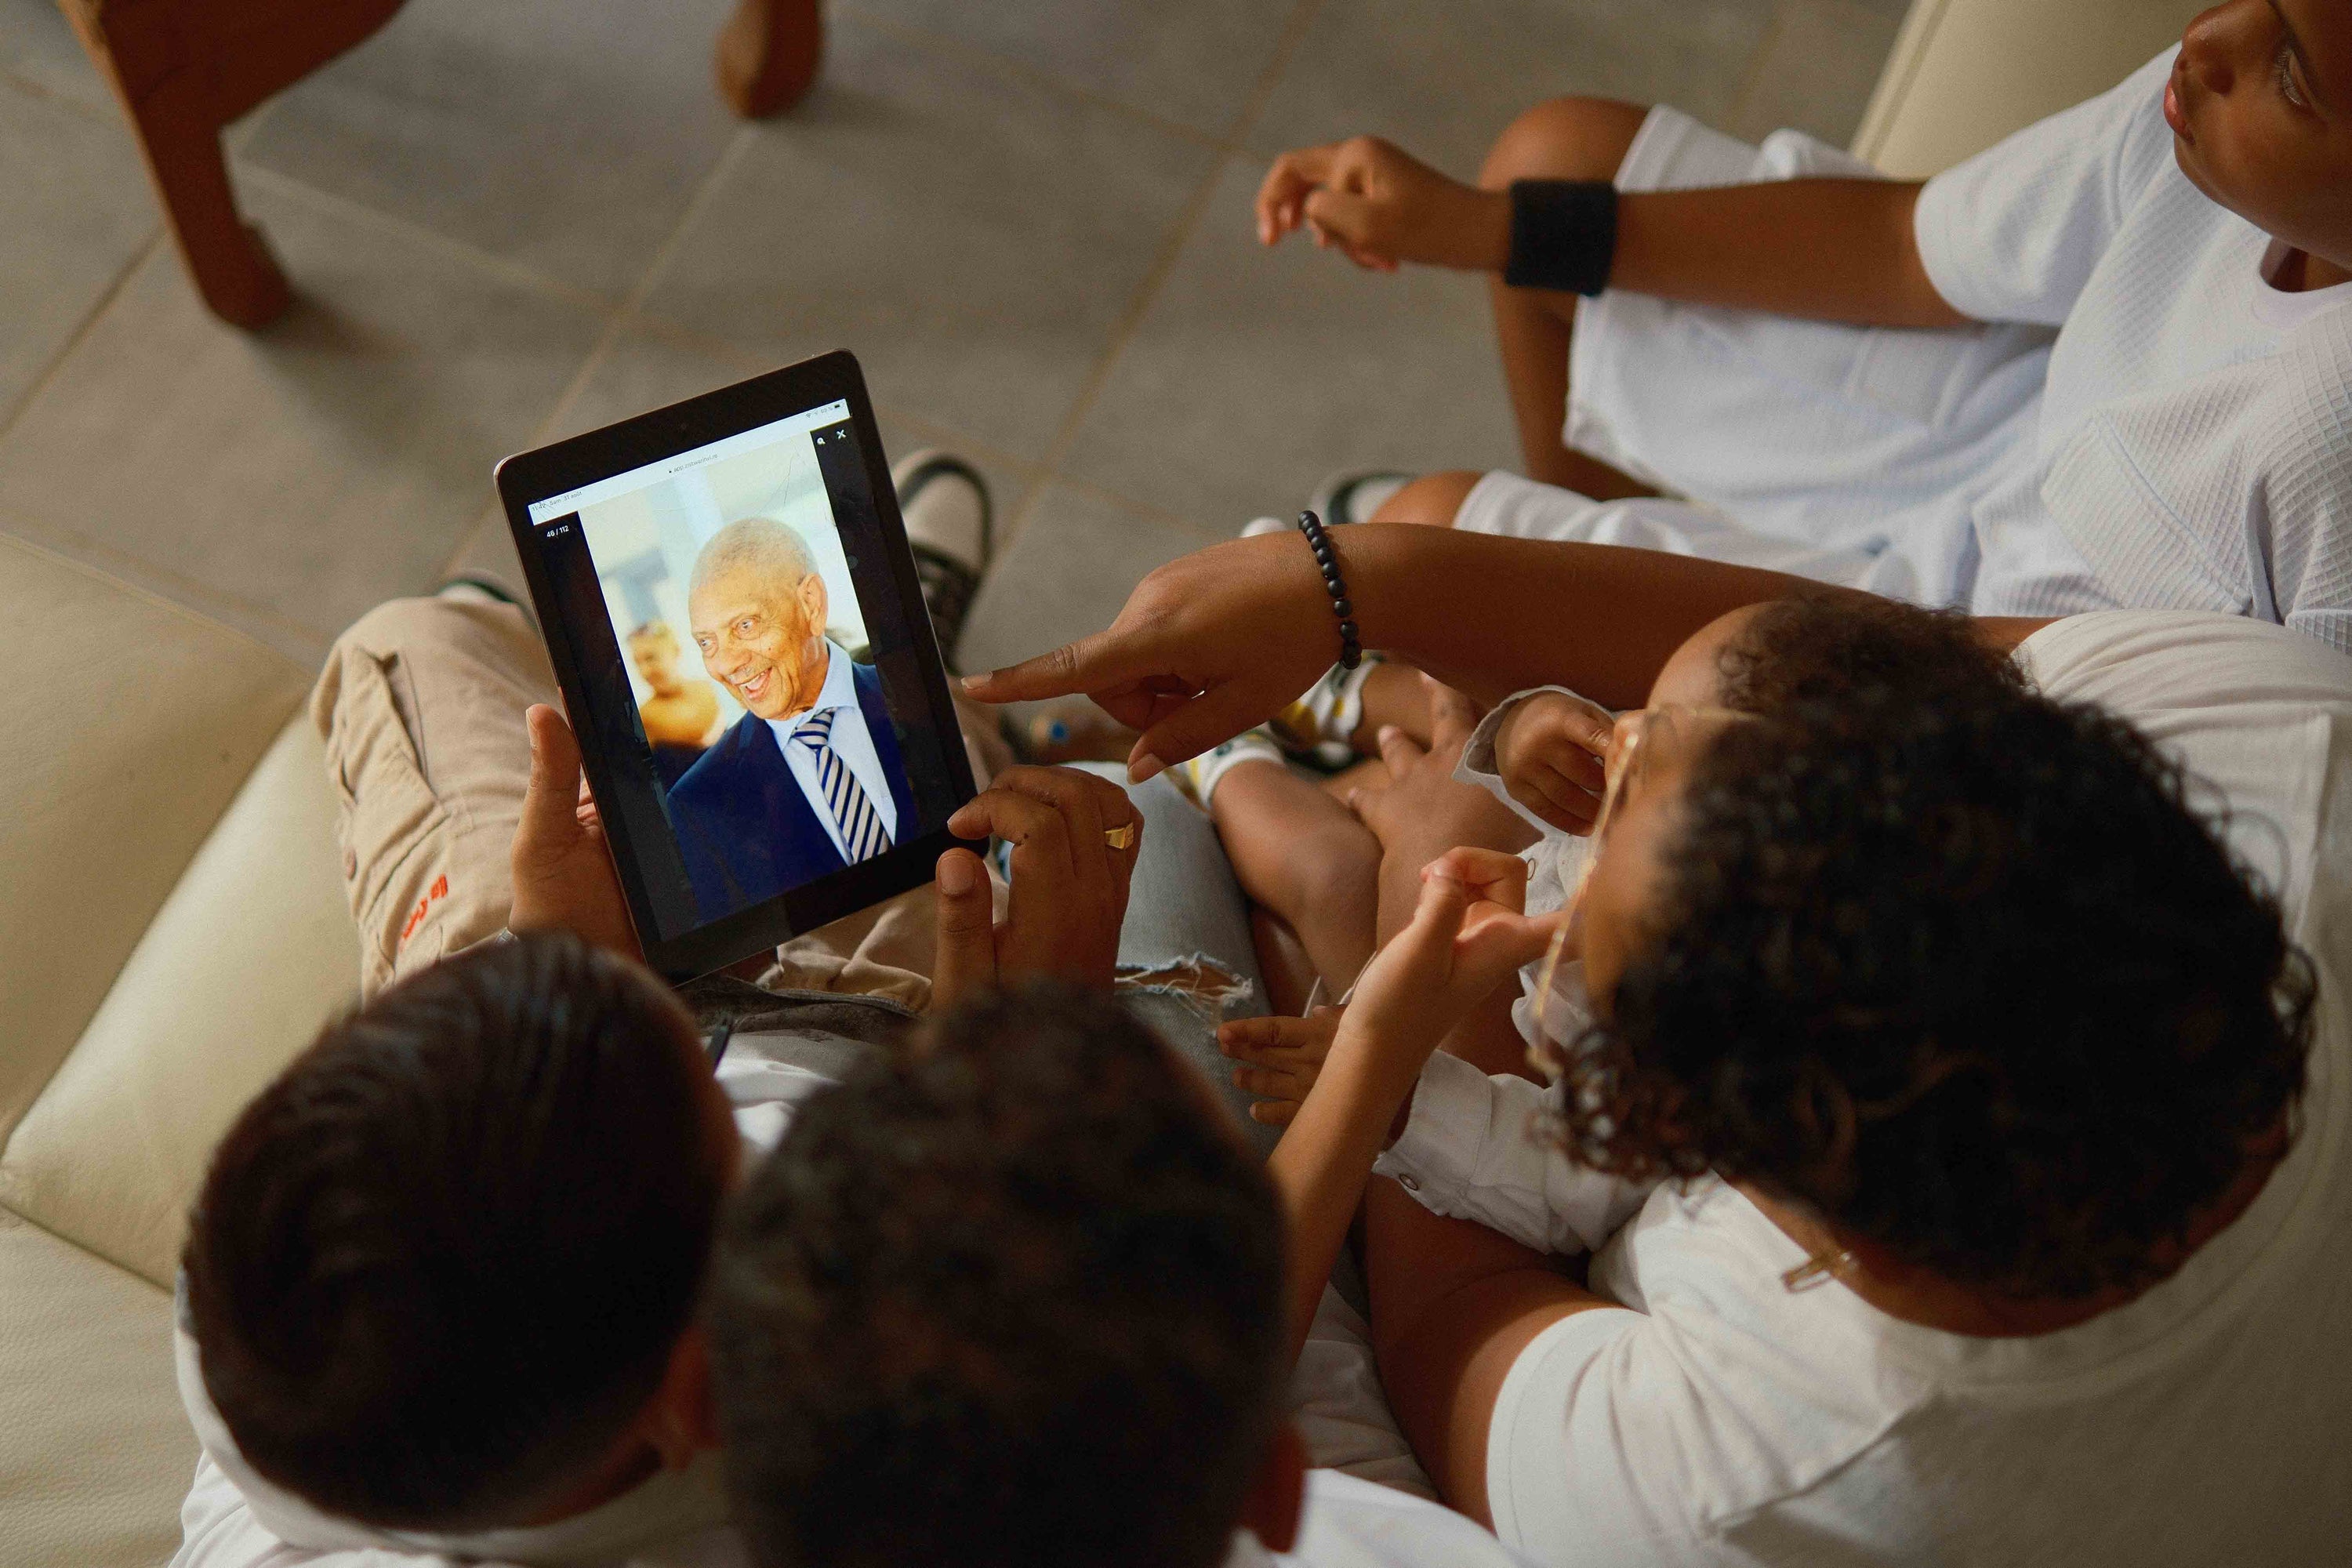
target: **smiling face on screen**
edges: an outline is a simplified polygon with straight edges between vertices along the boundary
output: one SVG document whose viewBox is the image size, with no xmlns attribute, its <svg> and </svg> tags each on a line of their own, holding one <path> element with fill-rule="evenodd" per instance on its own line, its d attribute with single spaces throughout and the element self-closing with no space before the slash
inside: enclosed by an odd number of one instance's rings
<svg viewBox="0 0 2352 1568">
<path fill-rule="evenodd" d="M 829 654 L 824 634 L 829 605 L 824 583 L 795 533 L 769 519 L 751 519 L 728 525 L 706 545 L 693 573 L 688 603 L 691 633 L 706 670 L 751 713 L 765 721 L 782 720 L 812 706 L 824 685 Z"/>
</svg>

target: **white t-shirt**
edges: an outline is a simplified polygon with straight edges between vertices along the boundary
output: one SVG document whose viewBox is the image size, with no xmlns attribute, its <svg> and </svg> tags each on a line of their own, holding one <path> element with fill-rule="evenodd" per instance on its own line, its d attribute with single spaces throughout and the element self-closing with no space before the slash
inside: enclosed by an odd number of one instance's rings
<svg viewBox="0 0 2352 1568">
<path fill-rule="evenodd" d="M 2126 1306 L 2056 1334 L 2006 1340 L 1963 1337 L 1895 1321 L 1833 1282 L 1793 1295 L 1780 1281 L 1804 1253 L 1737 1190 L 1714 1180 L 1655 1189 L 1592 1257 L 1593 1289 L 1624 1306 L 1574 1313 L 1535 1339 L 1508 1373 L 1489 1427 L 1488 1495 L 1502 1539 L 1541 1563 L 1557 1564 L 1935 1563 L 2195 1564 L 2345 1562 L 2352 1536 L 2352 659 L 2272 626 L 2202 613 L 2115 611 L 2063 620 L 2028 638 L 2020 663 L 2050 696 L 2098 702 L 2136 724 L 2227 799 L 2231 845 L 2281 897 L 2291 937 L 2315 962 L 2321 989 L 2297 1140 L 2252 1206 L 2170 1279 Z M 1621 1185 L 1572 1168 L 1533 1132 L 1536 1087 L 1440 1056 L 1422 1080 L 1407 1131 L 1387 1159 L 1435 1212 L 1479 1219 L 1528 1245 L 1566 1251 L 1592 1239 L 1629 1195 Z"/>
<path fill-rule="evenodd" d="M 2033 447 L 1971 513 L 1988 574 L 2010 540 L 2029 541 L 2054 521 L 2116 604 L 2252 615 L 2352 651 L 2352 404 L 2342 395 L 2352 373 L 2352 286 L 2284 293 L 2266 279 L 2278 257 L 2269 235 L 2204 196 L 2179 170 L 2160 102 L 2176 51 L 2169 49 L 2108 93 L 2035 125 L 1927 183 L 1914 218 L 1920 255 L 1936 289 L 1958 310 L 1983 321 L 2063 326 L 2051 352 Z M 1974 603 L 1998 599 L 1999 584 L 1979 580 Z"/>
</svg>

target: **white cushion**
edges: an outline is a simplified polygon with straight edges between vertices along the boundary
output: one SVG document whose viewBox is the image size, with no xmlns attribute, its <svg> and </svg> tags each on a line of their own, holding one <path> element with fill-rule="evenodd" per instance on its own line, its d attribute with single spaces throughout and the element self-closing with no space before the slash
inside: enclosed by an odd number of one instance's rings
<svg viewBox="0 0 2352 1568">
<path fill-rule="evenodd" d="M 2114 86 L 2180 34 L 2210 0 L 1915 0 L 1853 146 L 1857 154 L 1899 178 L 1922 178 L 1970 157 L 2017 130 Z"/>
<path fill-rule="evenodd" d="M 198 1449 L 177 1397 L 171 1346 L 172 1300 L 163 1290 L 0 1211 L 0 1559 L 11 1568 L 156 1568 L 179 1543 L 178 1509 L 194 1472 Z"/>
<path fill-rule="evenodd" d="M 279 655 L 225 627 L 15 539 L 0 536 L 0 1138 L 4 1138 L 88 1025 L 160 905 L 307 688 L 308 674 Z"/>
<path fill-rule="evenodd" d="M 336 808 L 319 738 L 305 714 L 297 716 L 279 735 L 155 918 L 86 1032 L 0 1152 L 0 1203 L 161 1285 L 173 1279 L 186 1212 L 215 1145 L 231 1119 L 358 989 L 358 935 L 347 908 L 334 830 Z"/>
</svg>

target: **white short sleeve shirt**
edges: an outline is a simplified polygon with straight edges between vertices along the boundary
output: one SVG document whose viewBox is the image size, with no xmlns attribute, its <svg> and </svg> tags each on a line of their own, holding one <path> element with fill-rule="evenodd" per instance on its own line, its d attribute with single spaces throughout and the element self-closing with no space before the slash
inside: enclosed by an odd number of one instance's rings
<svg viewBox="0 0 2352 1568">
<path fill-rule="evenodd" d="M 1938 292 L 1958 310 L 1977 319 L 2057 326 L 2032 450 L 1975 513 L 1989 559 L 2000 539 L 2054 521 L 2116 604 L 2252 615 L 2352 651 L 2352 285 L 2287 294 L 2268 280 L 2282 254 L 2265 232 L 2205 196 L 2179 168 L 2160 103 L 2176 52 L 2170 48 L 2107 94 L 2032 127 L 1927 183 L 1914 216 L 1921 260 Z"/>
</svg>

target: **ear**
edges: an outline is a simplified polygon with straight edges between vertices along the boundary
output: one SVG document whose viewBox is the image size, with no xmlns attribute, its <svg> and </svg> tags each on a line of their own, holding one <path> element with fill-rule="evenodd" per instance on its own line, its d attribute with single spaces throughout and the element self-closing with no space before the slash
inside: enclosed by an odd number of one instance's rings
<svg viewBox="0 0 2352 1568">
<path fill-rule="evenodd" d="M 1279 1554 L 1294 1550 L 1303 1510 L 1307 1465 L 1303 1441 L 1295 1425 L 1286 1419 L 1275 1433 L 1265 1458 L 1246 1496 L 1239 1526 L 1250 1531 L 1267 1552 Z"/>
<path fill-rule="evenodd" d="M 812 571 L 803 581 L 799 590 L 799 598 L 803 613 L 807 616 L 811 636 L 822 636 L 827 625 L 829 606 L 829 597 L 824 579 L 820 574 Z"/>
<path fill-rule="evenodd" d="M 665 1469 L 680 1470 L 700 1454 L 719 1447 L 708 1338 L 700 1323 L 688 1325 L 674 1348 L 664 1378 L 638 1420 L 638 1431 L 647 1445 L 656 1450 Z"/>
</svg>

